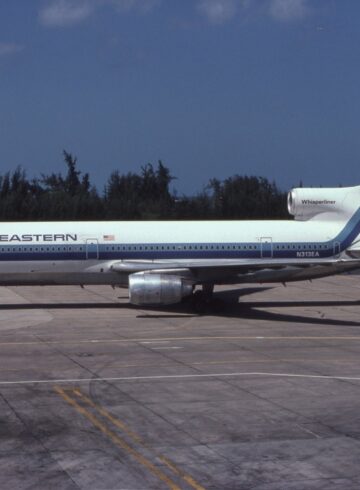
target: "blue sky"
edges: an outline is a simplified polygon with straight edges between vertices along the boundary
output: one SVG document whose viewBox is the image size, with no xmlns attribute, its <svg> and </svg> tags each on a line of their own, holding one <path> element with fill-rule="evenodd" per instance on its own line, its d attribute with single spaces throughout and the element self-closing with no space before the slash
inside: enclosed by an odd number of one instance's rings
<svg viewBox="0 0 360 490">
<path fill-rule="evenodd" d="M 360 185 L 360 2 L 352 0 L 12 0 L 0 2 L 0 174 L 21 164 L 30 176 L 63 170 L 62 149 L 78 156 L 80 170 L 89 171 L 92 180 L 101 190 L 110 171 L 117 169 L 121 172 L 138 171 L 142 165 L 162 159 L 177 178 L 175 186 L 179 193 L 193 193 L 201 190 L 210 177 L 224 178 L 234 174 L 261 175 L 275 181 L 285 190 L 302 180 L 305 185 Z"/>
</svg>

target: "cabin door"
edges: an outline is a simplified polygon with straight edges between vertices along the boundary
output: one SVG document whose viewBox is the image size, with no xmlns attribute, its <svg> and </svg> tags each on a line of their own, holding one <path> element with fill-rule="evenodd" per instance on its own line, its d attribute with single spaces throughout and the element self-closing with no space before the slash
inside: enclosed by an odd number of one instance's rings
<svg viewBox="0 0 360 490">
<path fill-rule="evenodd" d="M 273 248 L 272 237 L 263 237 L 260 239 L 261 253 L 261 258 L 272 258 L 273 256 Z"/>
<path fill-rule="evenodd" d="M 99 251 L 98 240 L 96 239 L 87 239 L 86 242 L 86 259 L 98 259 L 99 257 Z"/>
<path fill-rule="evenodd" d="M 334 255 L 336 258 L 340 256 L 341 249 L 340 248 L 340 243 L 338 242 L 334 242 Z"/>
</svg>

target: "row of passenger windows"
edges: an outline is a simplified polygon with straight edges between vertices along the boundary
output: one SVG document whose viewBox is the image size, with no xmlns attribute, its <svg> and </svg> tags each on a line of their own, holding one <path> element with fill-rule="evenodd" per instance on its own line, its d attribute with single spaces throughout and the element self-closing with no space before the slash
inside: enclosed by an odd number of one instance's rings
<svg viewBox="0 0 360 490">
<path fill-rule="evenodd" d="M 80 246 L 68 246 L 46 247 L 24 247 L 21 246 L 17 247 L 3 247 L 1 248 L 1 252 L 15 252 L 19 253 L 24 252 L 73 252 L 71 251 L 77 252 L 85 250 L 84 247 Z"/>
<path fill-rule="evenodd" d="M 260 248 L 255 245 L 190 245 L 171 245 L 137 246 L 128 246 L 106 247 L 106 251 L 159 251 L 182 250 L 187 250 L 185 251 L 194 250 L 257 250 Z"/>
<path fill-rule="evenodd" d="M 257 250 L 258 246 L 225 246 L 227 245 L 219 246 L 201 246 L 194 245 L 174 246 L 120 246 L 106 247 L 105 251 L 159 251 L 182 250 Z M 78 252 L 85 251 L 84 247 L 71 246 L 53 247 L 23 247 L 2 247 L 0 252 L 71 252 L 69 251 Z M 88 251 L 95 252 L 97 247 L 89 248 Z M 103 249 L 99 248 L 101 252 Z"/>
<path fill-rule="evenodd" d="M 261 246 L 255 245 L 152 245 L 146 246 L 125 245 L 121 246 L 106 246 L 105 251 L 122 251 L 126 252 L 139 251 L 194 251 L 213 250 L 217 251 L 226 250 L 259 250 Z M 0 252 L 82 252 L 86 250 L 84 246 L 63 246 L 41 247 L 25 247 L 21 246 L 15 247 L 2 247 Z M 274 245 L 274 249 L 279 250 L 309 250 L 328 249 L 328 245 L 315 245 L 311 244 L 295 245 L 288 244 L 286 245 Z M 88 248 L 88 252 L 96 252 L 96 246 Z M 270 243 L 266 245 L 270 248 Z M 100 251 L 102 251 L 103 247 L 100 247 Z"/>
<path fill-rule="evenodd" d="M 166 251 L 177 250 L 181 251 L 215 250 L 260 250 L 260 246 L 256 245 L 162 245 L 155 246 L 128 246 L 106 247 L 106 251 Z M 309 250 L 328 249 L 328 245 L 311 245 L 307 244 L 301 245 L 278 245 L 274 246 L 274 249 L 279 250 Z"/>
<path fill-rule="evenodd" d="M 320 249 L 326 249 L 330 248 L 326 245 L 315 245 L 306 244 L 302 245 L 276 245 L 275 248 L 277 250 L 291 250 L 289 249 L 298 250 L 315 250 L 313 251 Z"/>
</svg>

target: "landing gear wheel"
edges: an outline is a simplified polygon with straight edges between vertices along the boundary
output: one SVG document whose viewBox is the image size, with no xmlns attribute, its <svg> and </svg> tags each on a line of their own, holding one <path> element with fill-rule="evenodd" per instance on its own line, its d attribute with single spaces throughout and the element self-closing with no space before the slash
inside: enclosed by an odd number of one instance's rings
<svg viewBox="0 0 360 490">
<path fill-rule="evenodd" d="M 209 301 L 206 297 L 206 295 L 202 292 L 204 291 L 196 291 L 193 295 L 191 299 L 192 299 L 191 303 L 194 311 L 199 314 L 205 314 L 206 312 L 209 308 Z"/>
<path fill-rule="evenodd" d="M 211 309 L 213 313 L 219 313 L 223 311 L 225 307 L 225 305 L 224 301 L 218 298 L 213 298 L 213 300 L 211 302 Z"/>
<path fill-rule="evenodd" d="M 197 313 L 201 315 L 208 313 L 218 313 L 223 309 L 224 305 L 223 301 L 217 298 L 214 298 L 212 292 L 212 287 L 209 295 L 209 290 L 206 291 L 202 290 L 195 291 L 191 298 L 191 305 L 193 310 Z"/>
</svg>

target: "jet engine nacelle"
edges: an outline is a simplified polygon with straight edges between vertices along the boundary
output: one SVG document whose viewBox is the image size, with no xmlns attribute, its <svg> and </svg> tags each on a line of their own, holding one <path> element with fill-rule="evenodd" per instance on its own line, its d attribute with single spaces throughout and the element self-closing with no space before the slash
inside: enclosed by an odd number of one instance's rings
<svg viewBox="0 0 360 490">
<path fill-rule="evenodd" d="M 174 275 L 151 273 L 137 273 L 129 275 L 129 298 L 131 303 L 137 305 L 166 305 L 178 303 L 186 296 L 191 295 L 193 290 L 193 287 L 191 283 L 178 276 Z"/>
<path fill-rule="evenodd" d="M 360 197 L 359 186 L 354 188 L 296 188 L 290 191 L 288 195 L 288 210 L 290 214 L 294 216 L 296 220 L 307 220 L 321 215 L 321 219 L 334 219 L 334 214 L 344 217 L 351 215 L 354 211 L 358 209 L 360 202 Z"/>
</svg>

